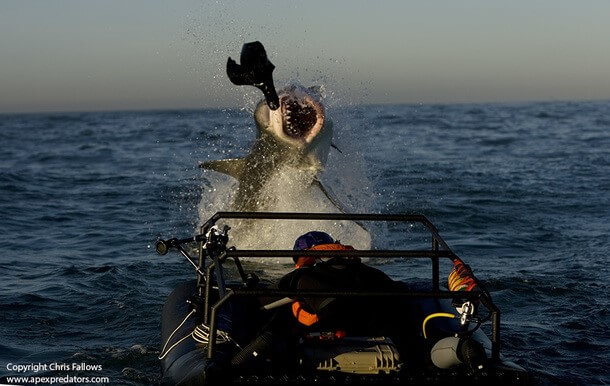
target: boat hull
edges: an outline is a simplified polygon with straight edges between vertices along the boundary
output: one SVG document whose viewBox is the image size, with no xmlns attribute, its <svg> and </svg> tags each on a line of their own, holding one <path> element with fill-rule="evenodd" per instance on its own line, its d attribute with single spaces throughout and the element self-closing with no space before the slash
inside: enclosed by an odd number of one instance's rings
<svg viewBox="0 0 610 386">
<path fill-rule="evenodd" d="M 416 338 L 414 333 L 407 345 L 401 346 L 401 357 L 405 363 L 400 371 L 392 374 L 364 375 L 305 370 L 301 372 L 288 369 L 285 373 L 268 373 L 263 368 L 259 374 L 239 372 L 229 366 L 231 359 L 238 351 L 234 344 L 217 345 L 212 360 L 207 359 L 207 345 L 196 343 L 190 336 L 175 347 L 161 360 L 163 372 L 163 383 L 177 385 L 246 384 L 372 384 L 440 384 L 464 381 L 477 384 L 487 384 L 491 382 L 502 384 L 522 384 L 527 382 L 527 373 L 521 367 L 509 362 L 491 363 L 486 373 L 474 374 L 461 368 L 439 369 L 430 364 L 430 351 L 421 337 Z M 188 336 L 202 320 L 202 315 L 194 314 L 185 321 L 192 309 L 189 303 L 196 291 L 196 281 L 191 281 L 179 284 L 169 296 L 163 309 L 161 328 L 161 337 L 164 344 L 172 336 L 168 348 L 183 337 Z M 219 329 L 227 332 L 241 342 L 247 342 L 255 335 L 261 323 L 247 313 L 256 313 L 257 305 L 240 302 L 231 302 L 222 307 L 217 320 Z M 426 298 L 413 301 L 408 307 L 414 320 L 422 320 L 425 315 L 434 312 L 453 312 L 450 301 Z M 442 337 L 450 336 L 458 327 L 456 320 L 439 318 L 429 323 L 428 330 L 429 337 L 433 341 Z M 478 330 L 473 337 L 485 347 L 489 357 L 491 343 L 485 334 Z"/>
</svg>

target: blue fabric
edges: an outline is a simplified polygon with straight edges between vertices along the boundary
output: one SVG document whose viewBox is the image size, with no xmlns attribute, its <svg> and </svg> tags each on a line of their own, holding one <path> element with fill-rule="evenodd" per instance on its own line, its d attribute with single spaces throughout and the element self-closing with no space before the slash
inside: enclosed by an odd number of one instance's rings
<svg viewBox="0 0 610 386">
<path fill-rule="evenodd" d="M 311 231 L 297 238 L 294 245 L 293 250 L 306 250 L 316 245 L 325 244 L 335 243 L 335 240 L 331 236 L 324 232 L 316 231 Z"/>
</svg>

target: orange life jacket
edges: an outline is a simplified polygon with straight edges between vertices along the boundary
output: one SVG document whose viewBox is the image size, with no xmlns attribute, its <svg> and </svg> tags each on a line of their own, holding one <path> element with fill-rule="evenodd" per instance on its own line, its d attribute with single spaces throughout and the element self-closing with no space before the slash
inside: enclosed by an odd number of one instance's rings
<svg viewBox="0 0 610 386">
<path fill-rule="evenodd" d="M 292 310 L 293 314 L 302 325 L 310 326 L 319 321 L 317 314 L 306 311 L 300 301 L 294 301 L 292 304 Z M 329 244 L 320 244 L 307 249 L 310 250 L 353 250 L 353 246 L 338 244 L 340 243 L 333 243 Z M 316 257 L 299 257 L 295 265 L 296 269 L 312 266 L 316 264 Z"/>
<path fill-rule="evenodd" d="M 298 301 L 294 301 L 292 304 L 292 310 L 293 314 L 297 319 L 300 323 L 306 326 L 310 326 L 314 324 L 319 321 L 317 314 L 308 312 L 303 308 L 302 304 Z"/>
<path fill-rule="evenodd" d="M 355 249 L 352 246 L 339 244 L 340 243 L 332 243 L 328 244 L 323 244 L 315 245 L 307 250 L 351 250 Z M 297 269 L 301 268 L 315 265 L 316 261 L 316 257 L 299 257 L 295 265 Z"/>
</svg>

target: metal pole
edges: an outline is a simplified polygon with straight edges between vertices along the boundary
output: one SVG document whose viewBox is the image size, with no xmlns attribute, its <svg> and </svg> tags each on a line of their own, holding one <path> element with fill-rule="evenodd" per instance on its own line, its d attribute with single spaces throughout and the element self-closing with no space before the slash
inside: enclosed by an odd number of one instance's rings
<svg viewBox="0 0 610 386">
<path fill-rule="evenodd" d="M 212 225 L 221 218 L 228 219 L 274 219 L 297 220 L 332 220 L 387 221 L 407 221 L 424 223 L 425 222 L 430 223 L 425 216 L 417 214 L 412 215 L 402 214 L 359 214 L 337 213 L 308 213 L 286 212 L 217 212 L 202 226 L 207 227 Z"/>
<path fill-rule="evenodd" d="M 432 280 L 433 290 L 437 292 L 440 288 L 439 269 L 439 262 L 438 257 L 431 257 L 432 263 Z M 433 236 L 432 241 L 432 250 L 436 252 L 437 251 L 439 250 L 439 244 L 437 239 Z"/>
<path fill-rule="evenodd" d="M 202 288 L 203 284 L 205 281 L 205 277 L 198 272 L 201 272 L 205 267 L 205 256 L 204 247 L 203 249 L 204 242 L 200 240 L 199 245 L 199 263 L 197 275 L 197 288 L 198 296 L 201 297 L 202 295 Z"/>
<path fill-rule="evenodd" d="M 204 323 L 209 326 L 210 320 L 209 321 L 210 314 L 210 297 L 212 286 L 212 282 L 211 278 L 212 274 L 212 270 L 214 270 L 216 262 L 212 262 L 206 269 L 205 291 L 204 300 Z"/>
<path fill-rule="evenodd" d="M 225 295 L 226 291 L 226 287 L 224 277 L 224 272 L 222 263 L 220 261 L 225 258 L 227 252 L 224 252 L 220 254 L 214 254 L 213 259 L 215 263 L 216 267 L 215 271 L 216 277 L 216 281 L 218 288 L 220 298 Z"/>
<path fill-rule="evenodd" d="M 495 361 L 499 361 L 500 357 L 500 311 L 497 309 L 492 312 L 492 359 Z"/>
<path fill-rule="evenodd" d="M 287 250 L 227 250 L 225 255 L 229 258 L 234 257 L 330 257 L 358 257 L 381 258 L 395 257 L 412 258 L 446 257 L 451 258 L 455 256 L 451 251 L 440 250 L 436 251 L 424 250 L 305 250 L 301 251 Z"/>
<path fill-rule="evenodd" d="M 490 298 L 481 292 L 477 292 L 482 304 L 489 309 L 492 314 L 491 318 L 492 326 L 491 332 L 492 350 L 492 359 L 497 362 L 500 358 L 500 311 Z"/>
<path fill-rule="evenodd" d="M 457 297 L 465 298 L 471 300 L 480 299 L 479 293 L 472 292 L 452 291 L 414 292 L 408 290 L 400 291 L 369 291 L 347 290 L 338 291 L 322 290 L 291 290 L 269 289 L 233 289 L 233 296 L 270 297 L 289 297 L 293 298 L 298 297 L 394 297 L 417 298 L 438 298 L 449 299 Z"/>
<path fill-rule="evenodd" d="M 228 290 L 225 296 L 219 299 L 219 301 L 212 307 L 211 312 L 211 320 L 209 325 L 210 329 L 208 339 L 208 346 L 207 359 L 212 359 L 215 346 L 215 342 L 217 334 L 216 322 L 217 316 L 217 312 L 220 307 L 234 295 L 233 290 Z"/>
</svg>

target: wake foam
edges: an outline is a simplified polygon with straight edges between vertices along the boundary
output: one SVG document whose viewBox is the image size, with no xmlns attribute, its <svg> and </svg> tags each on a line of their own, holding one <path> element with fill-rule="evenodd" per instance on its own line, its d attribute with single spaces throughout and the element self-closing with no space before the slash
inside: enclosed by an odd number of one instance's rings
<svg viewBox="0 0 610 386">
<path fill-rule="evenodd" d="M 295 238 L 311 230 L 317 230 L 327 232 L 334 238 L 357 249 L 368 249 L 371 245 L 371 238 L 369 233 L 354 222 L 348 221 L 309 221 L 287 220 L 228 220 L 223 223 L 231 226 L 230 237 L 230 244 L 240 249 L 292 249 Z M 275 174 L 265 187 L 263 193 L 264 201 L 260 207 L 260 211 L 283 212 L 330 213 L 339 213 L 338 209 L 331 203 L 323 192 L 314 185 L 310 185 L 314 175 L 290 167 L 286 167 Z M 199 217 L 202 223 L 216 212 L 222 210 L 230 210 L 237 183 L 228 177 L 215 175 L 215 181 L 211 181 L 211 186 L 203 196 L 199 206 Z"/>
</svg>

